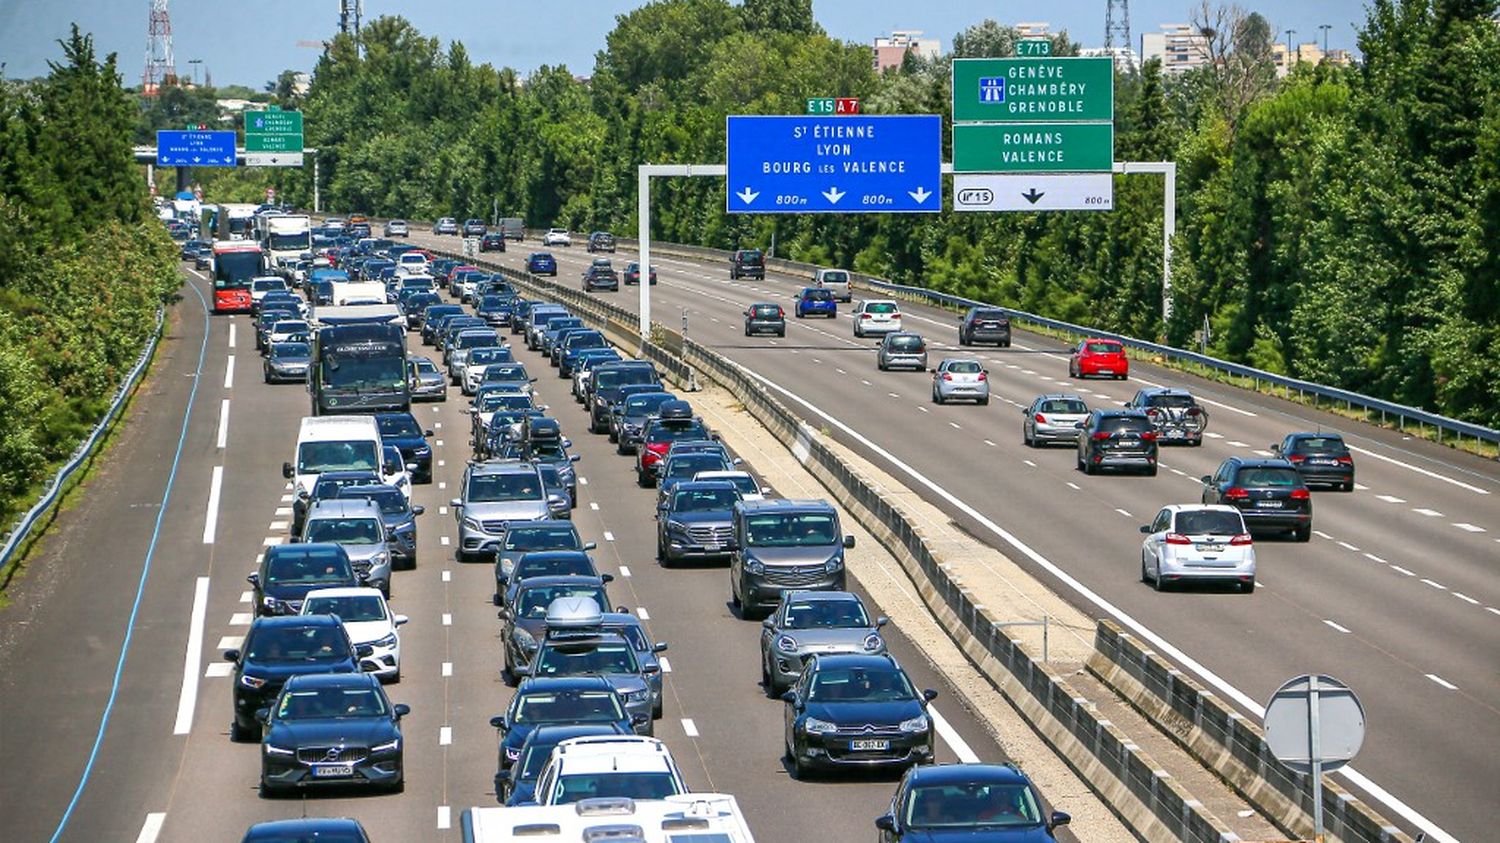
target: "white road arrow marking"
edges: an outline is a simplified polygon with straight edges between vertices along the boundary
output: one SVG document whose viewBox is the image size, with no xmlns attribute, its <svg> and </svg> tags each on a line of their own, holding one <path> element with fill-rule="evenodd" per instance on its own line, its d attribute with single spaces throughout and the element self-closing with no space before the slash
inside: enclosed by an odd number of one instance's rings
<svg viewBox="0 0 1500 843">
<path fill-rule="evenodd" d="M 916 202 L 920 204 L 925 202 L 925 199 L 932 195 L 931 192 L 925 190 L 925 187 L 920 187 L 915 191 L 908 191 L 908 193 Z"/>
<path fill-rule="evenodd" d="M 747 186 L 740 192 L 736 194 L 741 200 L 747 204 L 751 204 L 760 194 L 753 191 Z"/>
<path fill-rule="evenodd" d="M 836 204 L 845 194 L 835 186 L 824 192 L 821 194 L 832 204 Z"/>
</svg>

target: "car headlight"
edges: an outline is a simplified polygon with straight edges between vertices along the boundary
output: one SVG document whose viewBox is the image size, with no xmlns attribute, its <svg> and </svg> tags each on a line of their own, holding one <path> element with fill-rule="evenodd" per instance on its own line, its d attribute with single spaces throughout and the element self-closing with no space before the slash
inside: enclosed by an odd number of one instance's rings
<svg viewBox="0 0 1500 843">
<path fill-rule="evenodd" d="M 398 636 L 393 632 L 373 642 L 373 646 L 380 648 L 387 648 L 394 647 L 398 642 Z"/>
<path fill-rule="evenodd" d="M 926 732 L 930 726 L 929 718 L 924 713 L 916 717 L 903 721 L 899 726 L 900 730 L 905 733 L 919 733 Z"/>
<path fill-rule="evenodd" d="M 884 643 L 882 637 L 876 633 L 870 633 L 862 642 L 864 649 L 869 652 L 878 652 L 884 648 Z"/>
<path fill-rule="evenodd" d="M 534 635 L 522 627 L 517 626 L 513 628 L 513 636 L 515 641 L 524 650 L 531 650 L 537 648 L 537 641 Z"/>
<path fill-rule="evenodd" d="M 623 696 L 626 703 L 638 703 L 645 702 L 649 697 L 650 693 L 649 689 L 641 689 L 639 690 L 626 692 Z"/>
<path fill-rule="evenodd" d="M 259 689 L 266 684 L 267 680 L 248 675 L 242 675 L 239 680 L 243 686 L 253 689 Z"/>
<path fill-rule="evenodd" d="M 765 570 L 764 564 L 759 560 L 752 557 L 746 559 L 744 563 L 744 567 L 747 573 L 758 575 L 764 574 Z"/>
<path fill-rule="evenodd" d="M 280 601 L 273 597 L 269 596 L 263 596 L 262 601 L 262 606 L 273 611 L 278 609 Z"/>
<path fill-rule="evenodd" d="M 266 755 L 294 757 L 296 753 L 294 749 L 281 747 L 267 743 L 262 745 L 263 750 Z"/>
<path fill-rule="evenodd" d="M 836 556 L 827 560 L 824 565 L 825 573 L 832 574 L 836 573 L 843 568 L 843 560 L 841 556 Z"/>
<path fill-rule="evenodd" d="M 669 519 L 665 524 L 666 529 L 670 531 L 685 532 L 687 531 L 687 525 L 679 521 Z"/>
<path fill-rule="evenodd" d="M 388 563 L 389 559 L 388 553 L 384 552 L 380 552 L 370 557 L 369 566 L 371 568 L 382 566 Z"/>
<path fill-rule="evenodd" d="M 786 653 L 795 653 L 798 648 L 798 644 L 796 640 L 789 636 L 783 635 L 776 639 L 776 648 L 780 651 Z"/>
<path fill-rule="evenodd" d="M 474 530 L 482 530 L 482 526 L 479 520 L 467 516 L 462 519 L 462 525 Z"/>
<path fill-rule="evenodd" d="M 401 738 L 396 738 L 388 742 L 377 745 L 371 747 L 371 752 L 376 753 L 399 750 L 401 742 Z"/>
<path fill-rule="evenodd" d="M 812 717 L 809 717 L 804 720 L 803 726 L 805 731 L 810 734 L 825 734 L 834 732 L 838 728 L 835 724 Z"/>
<path fill-rule="evenodd" d="M 424 445 L 414 448 L 414 454 L 419 455 L 431 455 L 431 447 Z"/>
</svg>

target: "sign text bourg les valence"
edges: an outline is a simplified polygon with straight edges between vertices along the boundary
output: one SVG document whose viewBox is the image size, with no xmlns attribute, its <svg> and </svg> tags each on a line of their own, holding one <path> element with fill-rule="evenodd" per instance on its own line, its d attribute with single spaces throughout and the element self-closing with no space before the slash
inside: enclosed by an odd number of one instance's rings
<svg viewBox="0 0 1500 843">
<path fill-rule="evenodd" d="M 731 213 L 935 213 L 941 211 L 941 118 L 936 115 L 899 115 L 824 117 L 800 116 L 732 116 L 727 117 L 727 211 Z"/>
<path fill-rule="evenodd" d="M 232 131 L 192 131 L 158 130 L 157 135 L 157 166 L 210 166 L 231 167 L 236 166 L 236 133 Z"/>
<path fill-rule="evenodd" d="M 263 110 L 248 110 L 244 112 L 246 164 L 252 166 L 302 166 L 304 145 L 303 116 L 300 111 L 284 111 L 277 109 Z"/>
</svg>

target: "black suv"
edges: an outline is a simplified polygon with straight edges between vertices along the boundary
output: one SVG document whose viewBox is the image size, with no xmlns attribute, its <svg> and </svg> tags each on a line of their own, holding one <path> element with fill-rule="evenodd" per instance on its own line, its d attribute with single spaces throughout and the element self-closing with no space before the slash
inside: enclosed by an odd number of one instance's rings
<svg viewBox="0 0 1500 843">
<path fill-rule="evenodd" d="M 296 615 L 287 617 L 259 618 L 252 623 L 241 648 L 225 650 L 222 658 L 234 665 L 232 673 L 233 717 L 230 730 L 231 741 L 249 741 L 259 737 L 262 730 L 256 712 L 267 707 L 277 696 L 288 679 L 295 675 L 361 672 L 354 650 L 339 618 L 332 615 Z"/>
<path fill-rule="evenodd" d="M 1213 475 L 1200 478 L 1204 486 L 1201 503 L 1230 505 L 1240 509 L 1246 524 L 1252 531 L 1262 529 L 1291 531 L 1297 542 L 1310 541 L 1313 517 L 1311 495 L 1298 469 L 1288 460 L 1230 457 L 1224 461 Z"/>
<path fill-rule="evenodd" d="M 765 268 L 763 252 L 756 249 L 742 249 L 734 252 L 731 258 L 730 279 L 749 278 L 765 280 Z"/>
<path fill-rule="evenodd" d="M 1077 467 L 1087 474 L 1093 474 L 1100 469 L 1110 467 L 1144 469 L 1146 476 L 1155 476 L 1157 472 L 1158 443 L 1156 431 L 1151 420 L 1144 412 L 1136 410 L 1094 410 L 1081 425 L 1078 440 Z"/>
<path fill-rule="evenodd" d="M 647 361 L 622 361 L 592 368 L 585 403 L 590 413 L 589 430 L 594 433 L 608 432 L 611 408 L 618 399 L 622 387 L 632 384 L 644 384 L 661 385 L 661 380 L 653 364 Z"/>
<path fill-rule="evenodd" d="M 1141 410 L 1149 417 L 1162 444 L 1186 444 L 1194 447 L 1201 446 L 1208 419 L 1207 411 L 1197 403 L 1193 396 L 1185 389 L 1163 388 L 1143 388 L 1124 406 L 1129 409 Z"/>
<path fill-rule="evenodd" d="M 618 271 L 614 269 L 609 259 L 605 258 L 595 259 L 582 273 L 582 288 L 585 293 L 598 289 L 618 291 L 620 283 Z"/>
<path fill-rule="evenodd" d="M 1307 484 L 1329 484 L 1332 489 L 1348 492 L 1354 490 L 1355 470 L 1352 456 L 1341 435 L 1336 433 L 1310 432 L 1299 432 L 1287 435 L 1280 444 L 1272 445 L 1270 449 L 1295 466 Z"/>
<path fill-rule="evenodd" d="M 596 231 L 589 235 L 586 248 L 589 253 L 600 252 L 614 253 L 616 250 L 616 242 L 613 234 L 606 232 Z"/>
<path fill-rule="evenodd" d="M 1009 347 L 1011 343 L 1011 329 L 1009 317 L 1005 311 L 995 308 L 972 307 L 961 317 L 958 337 L 960 345 L 967 346 L 982 342 L 992 342 L 1001 347 Z"/>
</svg>

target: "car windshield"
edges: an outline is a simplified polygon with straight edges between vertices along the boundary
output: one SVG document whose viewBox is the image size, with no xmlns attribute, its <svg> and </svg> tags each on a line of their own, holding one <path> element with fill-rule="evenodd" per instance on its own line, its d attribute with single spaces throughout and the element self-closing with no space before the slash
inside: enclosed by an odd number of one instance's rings
<svg viewBox="0 0 1500 843">
<path fill-rule="evenodd" d="M 1074 399 L 1053 399 L 1043 402 L 1038 411 L 1045 413 L 1082 415 L 1088 413 L 1087 405 L 1082 400 Z"/>
<path fill-rule="evenodd" d="M 1118 343 L 1097 341 L 1095 342 L 1089 342 L 1085 344 L 1085 350 L 1092 353 L 1111 354 L 1115 354 L 1122 353 L 1122 347 Z"/>
<path fill-rule="evenodd" d="M 529 449 L 532 457 L 539 460 L 558 461 L 568 460 L 569 456 L 565 448 L 560 442 L 552 441 L 534 442 Z"/>
<path fill-rule="evenodd" d="M 806 301 L 817 301 L 824 302 L 832 300 L 832 294 L 828 291 L 824 289 L 808 289 L 803 291 L 802 297 Z"/>
<path fill-rule="evenodd" d="M 546 528 L 513 528 L 506 534 L 505 549 L 532 550 L 557 549 L 577 549 L 582 547 L 577 534 L 572 527 L 550 527 Z"/>
<path fill-rule="evenodd" d="M 306 333 L 310 330 L 307 322 L 299 320 L 279 320 L 274 323 L 272 327 L 273 333 L 283 334 L 296 333 Z"/>
<path fill-rule="evenodd" d="M 514 574 L 515 579 L 519 580 L 542 576 L 578 575 L 591 576 L 596 574 L 593 564 L 585 554 L 526 554 L 517 561 Z"/>
<path fill-rule="evenodd" d="M 1297 453 L 1343 455 L 1348 452 L 1347 447 L 1342 439 L 1337 437 L 1307 437 L 1296 440 L 1293 452 Z"/>
<path fill-rule="evenodd" d="M 1299 476 L 1295 469 L 1285 468 L 1241 468 L 1236 479 L 1236 485 L 1260 488 L 1293 488 L 1300 485 Z"/>
<path fill-rule="evenodd" d="M 493 331 L 482 331 L 484 332 L 461 333 L 457 336 L 453 344 L 455 349 L 472 349 L 497 345 L 499 338 Z"/>
<path fill-rule="evenodd" d="M 310 347 L 308 343 L 300 342 L 284 342 L 273 344 L 271 356 L 281 358 L 305 358 L 310 356 Z"/>
<path fill-rule="evenodd" d="M 890 702 L 911 700 L 916 698 L 915 692 L 906 677 L 900 670 L 880 668 L 872 669 L 859 667 L 844 669 L 819 669 L 812 675 L 808 699 L 818 702 Z"/>
<path fill-rule="evenodd" d="M 700 512 L 729 511 L 740 498 L 740 494 L 734 489 L 698 489 L 687 491 L 682 491 L 675 494 L 672 508 L 674 512 Z"/>
<path fill-rule="evenodd" d="M 837 525 L 834 516 L 824 513 L 809 513 L 787 514 L 772 513 L 753 515 L 746 519 L 747 544 L 758 547 L 824 546 L 838 543 Z"/>
<path fill-rule="evenodd" d="M 1205 535 L 1232 536 L 1245 532 L 1241 516 L 1237 513 L 1218 510 L 1194 511 L 1190 510 L 1176 513 L 1175 526 L 1176 533 L 1188 535 Z"/>
<path fill-rule="evenodd" d="M 265 292 L 273 290 L 286 290 L 287 287 L 284 281 L 279 279 L 267 279 L 265 280 L 257 280 L 252 282 L 252 290 L 256 292 Z"/>
<path fill-rule="evenodd" d="M 386 707 L 381 695 L 369 687 L 359 688 L 328 688 L 301 690 L 290 690 L 283 694 L 275 715 L 278 720 L 340 719 L 378 717 L 386 714 Z"/>
<path fill-rule="evenodd" d="M 531 399 L 526 395 L 515 393 L 488 392 L 480 396 L 476 401 L 476 408 L 478 412 L 492 412 L 502 408 L 509 409 L 524 409 L 531 406 Z"/>
<path fill-rule="evenodd" d="M 412 415 L 408 413 L 381 415 L 377 416 L 378 428 L 383 436 L 418 437 L 423 437 L 423 430 Z"/>
<path fill-rule="evenodd" d="M 858 600 L 803 600 L 792 602 L 787 606 L 784 617 L 783 628 L 790 629 L 853 628 L 862 628 L 871 626 L 863 606 Z"/>
<path fill-rule="evenodd" d="M 581 584 L 562 584 L 560 585 L 537 585 L 526 588 L 520 593 L 518 616 L 525 618 L 541 619 L 545 617 L 547 609 L 556 599 L 573 597 L 593 599 L 602 611 L 609 611 L 608 601 L 602 586 Z"/>
<path fill-rule="evenodd" d="M 877 302 L 866 305 L 865 312 L 876 314 L 890 314 L 894 315 L 899 313 L 896 304 L 888 302 Z"/>
<path fill-rule="evenodd" d="M 366 545 L 379 543 L 383 538 L 379 521 L 371 518 L 315 518 L 308 521 L 306 529 L 306 540 L 310 542 L 329 542 L 343 544 Z"/>
<path fill-rule="evenodd" d="M 376 443 L 370 440 L 338 441 L 305 442 L 298 449 L 298 471 L 303 474 L 337 470 L 375 470 L 379 464 Z"/>
<path fill-rule="evenodd" d="M 708 440 L 709 436 L 707 428 L 701 420 L 696 418 L 689 421 L 658 422 L 652 425 L 646 439 L 654 443 L 674 441 Z"/>
<path fill-rule="evenodd" d="M 377 503 L 383 515 L 402 515 L 408 512 L 407 499 L 401 491 L 393 487 L 385 487 L 373 488 L 355 486 L 342 488 L 337 496 L 342 499 L 365 499 Z"/>
<path fill-rule="evenodd" d="M 958 361 L 950 363 L 947 367 L 946 371 L 959 374 L 977 374 L 982 371 L 982 366 L 976 361 Z"/>
<path fill-rule="evenodd" d="M 527 501 L 542 500 L 542 494 L 539 479 L 533 471 L 522 473 L 484 474 L 473 475 L 469 478 L 465 503 Z"/>
<path fill-rule="evenodd" d="M 347 583 L 354 579 L 353 572 L 346 558 L 337 550 L 330 548 L 319 548 L 311 550 L 298 550 L 288 553 L 277 554 L 267 561 L 264 582 L 268 585 L 312 585 L 324 583 Z"/>
<path fill-rule="evenodd" d="M 246 659 L 260 662 L 311 661 L 323 661 L 349 658 L 350 652 L 347 638 L 340 627 L 322 624 L 297 627 L 270 627 L 252 631 L 246 649 Z"/>
<path fill-rule="evenodd" d="M 596 373 L 596 389 L 602 391 L 630 384 L 653 384 L 659 382 L 652 372 L 643 368 L 629 367 L 629 368 L 606 370 Z"/>
<path fill-rule="evenodd" d="M 584 723 L 617 722 L 627 719 L 615 693 L 608 691 L 593 691 L 534 692 L 517 695 L 511 718 L 512 723 L 519 724 L 554 723 Z"/>
<path fill-rule="evenodd" d="M 487 366 L 484 373 L 484 382 L 524 382 L 529 381 L 529 374 L 523 365 L 503 365 L 498 364 Z"/>
<path fill-rule="evenodd" d="M 963 828 L 979 828 L 993 826 L 1028 826 L 1042 824 L 1041 812 L 1028 786 L 1022 784 L 1000 783 L 962 783 L 958 784 L 914 787 L 906 799 L 905 822 L 912 829 Z"/>
<path fill-rule="evenodd" d="M 636 800 L 659 800 L 680 792 L 675 780 L 669 772 L 624 772 L 613 771 L 605 773 L 569 775 L 560 776 L 551 804 L 572 804 L 585 799 L 602 798 L 624 798 Z"/>
<path fill-rule="evenodd" d="M 485 365 L 493 363 L 507 363 L 512 361 L 513 357 L 509 349 L 497 347 L 487 347 L 483 348 L 474 348 L 470 353 L 468 360 L 470 365 Z"/>
<path fill-rule="evenodd" d="M 419 373 L 440 373 L 435 364 L 427 357 L 418 358 L 413 361 L 415 367 Z"/>
<path fill-rule="evenodd" d="M 1112 434 L 1119 433 L 1128 433 L 1139 434 L 1149 431 L 1152 427 L 1149 420 L 1135 417 L 1112 416 L 1101 419 L 1098 428 L 1099 432 Z"/>
<path fill-rule="evenodd" d="M 352 623 L 382 621 L 388 618 L 384 602 L 379 595 L 366 595 L 331 596 L 310 598 L 304 603 L 303 614 L 329 614 L 338 616 L 342 622 Z"/>
<path fill-rule="evenodd" d="M 624 641 L 616 643 L 591 643 L 585 644 L 557 643 L 541 648 L 536 660 L 535 673 L 540 676 L 567 676 L 597 674 L 626 674 L 639 672 L 639 667 L 633 649 Z"/>
</svg>

